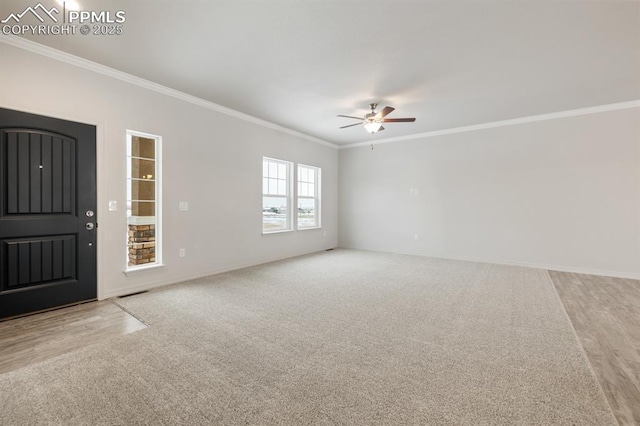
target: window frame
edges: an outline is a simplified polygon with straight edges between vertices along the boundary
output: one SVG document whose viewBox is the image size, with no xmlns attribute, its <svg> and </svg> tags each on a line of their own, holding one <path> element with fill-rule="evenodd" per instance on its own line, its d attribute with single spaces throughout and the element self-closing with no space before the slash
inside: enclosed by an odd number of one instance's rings
<svg viewBox="0 0 640 426">
<path fill-rule="evenodd" d="M 127 242 L 127 251 L 125 261 L 125 273 L 145 270 L 164 266 L 163 261 L 162 215 L 162 136 L 133 130 L 126 129 L 126 135 L 125 158 L 127 163 L 126 167 L 125 190 L 126 197 L 125 210 L 125 216 L 129 208 L 129 203 L 134 201 L 129 199 L 130 182 L 132 179 L 130 162 L 132 158 L 150 159 L 131 155 L 132 137 L 138 137 L 154 140 L 155 157 L 153 160 L 155 163 L 155 195 L 155 261 L 152 263 L 148 263 L 140 265 L 129 265 L 129 246 Z M 129 215 L 126 216 L 127 226 L 127 231 L 129 224 Z"/>
<path fill-rule="evenodd" d="M 264 215 L 263 213 L 262 228 L 262 235 L 267 235 L 285 233 L 294 231 L 293 210 L 294 190 L 293 192 L 294 171 L 293 167 L 294 163 L 289 161 L 279 159 L 271 157 L 263 156 L 262 161 L 263 166 L 262 179 L 263 190 L 262 191 L 262 209 L 264 214 L 264 197 L 281 198 L 285 198 L 287 203 L 286 216 L 286 229 L 266 230 L 264 228 Z M 264 179 L 271 179 L 270 175 L 265 176 L 264 166 L 265 162 L 269 162 L 284 165 L 286 166 L 287 173 L 285 186 L 286 190 L 286 195 L 284 196 L 265 193 L 264 188 Z"/>
<path fill-rule="evenodd" d="M 322 227 L 321 222 L 321 178 L 322 170 L 319 166 L 314 166 L 298 163 L 296 169 L 296 224 L 297 230 L 303 231 L 304 230 L 320 229 Z M 301 226 L 298 215 L 298 201 L 301 199 L 311 199 L 315 201 L 315 224 L 312 226 Z M 314 181 L 314 195 L 312 196 L 300 195 L 299 188 L 301 183 L 310 183 L 307 181 L 302 182 L 300 176 L 300 167 L 313 170 L 315 174 Z"/>
</svg>

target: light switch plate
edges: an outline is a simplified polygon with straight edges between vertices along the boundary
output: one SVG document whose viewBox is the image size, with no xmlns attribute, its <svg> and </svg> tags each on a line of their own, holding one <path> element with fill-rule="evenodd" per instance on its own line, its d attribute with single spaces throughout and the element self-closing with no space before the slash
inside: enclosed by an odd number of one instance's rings
<svg viewBox="0 0 640 426">
<path fill-rule="evenodd" d="M 117 201 L 109 201 L 108 206 L 108 211 L 117 211 Z"/>
<path fill-rule="evenodd" d="M 188 203 L 189 202 L 179 202 L 179 210 L 182 211 L 187 211 L 189 210 Z"/>
</svg>

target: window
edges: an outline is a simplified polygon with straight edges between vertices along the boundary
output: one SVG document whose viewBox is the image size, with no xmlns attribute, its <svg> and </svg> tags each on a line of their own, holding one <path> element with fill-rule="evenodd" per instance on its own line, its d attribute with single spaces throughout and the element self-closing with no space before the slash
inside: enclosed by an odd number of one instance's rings
<svg viewBox="0 0 640 426">
<path fill-rule="evenodd" d="M 297 223 L 298 229 L 303 229 L 316 228 L 320 227 L 320 178 L 321 170 L 320 168 L 299 164 L 297 176 Z"/>
<path fill-rule="evenodd" d="M 291 183 L 292 163 L 280 160 L 263 157 L 263 233 L 270 233 L 288 231 L 292 230 L 291 219 Z"/>
<path fill-rule="evenodd" d="M 160 197 L 161 192 L 160 169 L 161 137 L 133 131 L 127 131 L 127 226 L 127 270 L 141 267 L 161 264 L 161 241 L 160 214 L 161 210 Z"/>
</svg>

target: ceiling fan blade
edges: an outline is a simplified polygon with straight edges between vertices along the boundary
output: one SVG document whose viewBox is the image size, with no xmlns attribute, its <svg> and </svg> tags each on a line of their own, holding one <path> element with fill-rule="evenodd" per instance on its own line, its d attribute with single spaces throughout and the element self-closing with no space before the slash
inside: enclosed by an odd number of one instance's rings
<svg viewBox="0 0 640 426">
<path fill-rule="evenodd" d="M 359 117 L 344 115 L 337 115 L 337 117 L 351 118 L 353 119 L 362 120 L 360 121 L 365 120 L 361 117 Z"/>
<path fill-rule="evenodd" d="M 382 122 L 415 122 L 416 119 L 414 118 L 392 118 L 388 119 L 383 119 Z"/>
<path fill-rule="evenodd" d="M 363 124 L 361 123 L 356 123 L 354 124 L 348 125 L 340 127 L 338 128 L 342 129 L 354 126 L 360 126 Z"/>
<path fill-rule="evenodd" d="M 378 118 L 383 118 L 394 110 L 395 108 L 389 106 L 385 106 L 381 111 L 377 113 L 375 117 Z"/>
</svg>

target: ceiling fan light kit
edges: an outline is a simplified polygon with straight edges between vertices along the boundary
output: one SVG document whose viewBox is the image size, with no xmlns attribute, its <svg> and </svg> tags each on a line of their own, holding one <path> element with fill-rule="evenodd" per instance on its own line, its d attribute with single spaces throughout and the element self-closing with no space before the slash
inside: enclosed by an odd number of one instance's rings
<svg viewBox="0 0 640 426">
<path fill-rule="evenodd" d="M 372 121 L 364 123 L 364 127 L 369 133 L 373 134 L 380 130 L 381 130 L 382 124 L 383 123 Z"/>
<path fill-rule="evenodd" d="M 376 132 L 384 130 L 382 123 L 397 122 L 414 122 L 416 118 L 404 118 L 388 119 L 384 117 L 396 109 L 389 106 L 384 107 L 380 112 L 376 113 L 375 110 L 377 103 L 370 103 L 371 112 L 366 114 L 363 118 L 352 116 L 342 115 L 338 115 L 338 117 L 348 118 L 360 120 L 362 122 L 340 127 L 340 129 L 356 126 L 362 124 L 368 133 L 375 134 Z"/>
</svg>

